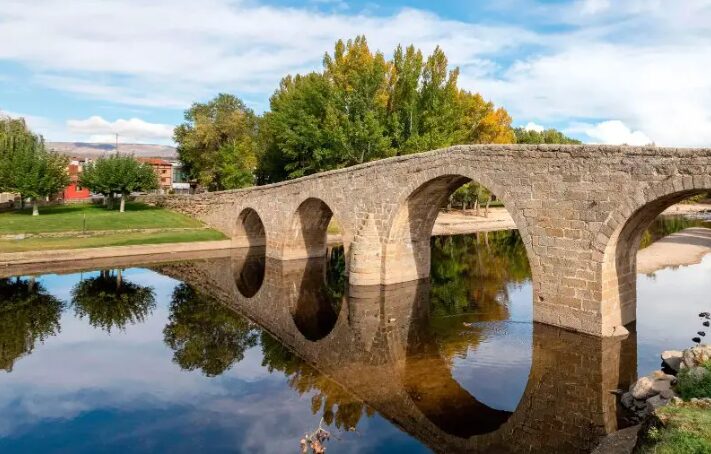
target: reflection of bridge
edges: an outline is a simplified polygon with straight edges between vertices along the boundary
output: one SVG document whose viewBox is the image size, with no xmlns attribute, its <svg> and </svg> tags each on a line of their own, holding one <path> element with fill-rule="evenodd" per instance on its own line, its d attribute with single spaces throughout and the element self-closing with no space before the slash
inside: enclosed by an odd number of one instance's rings
<svg viewBox="0 0 711 454">
<path fill-rule="evenodd" d="M 194 196 L 147 196 L 145 201 L 162 204 L 197 217 L 231 236 L 236 246 L 265 245 L 268 258 L 299 259 L 323 255 L 326 245 L 326 230 L 332 215 L 340 226 L 348 255 L 349 279 L 354 285 L 391 284 L 411 281 L 429 276 L 429 239 L 438 210 L 457 187 L 471 179 L 485 185 L 505 203 L 521 233 L 531 265 L 534 284 L 534 317 L 537 321 L 597 335 L 624 334 L 623 326 L 635 319 L 636 248 L 647 224 L 666 207 L 698 192 L 711 189 L 711 149 L 666 149 L 653 147 L 483 145 L 458 147 L 426 153 L 393 158 L 268 186 Z"/>
<path fill-rule="evenodd" d="M 317 326 L 299 326 L 299 311 L 314 313 L 326 310 L 323 294 L 314 288 L 304 299 L 301 288 L 310 287 L 323 277 L 323 259 L 284 261 L 264 259 L 262 250 L 241 250 L 240 255 L 153 266 L 160 273 L 180 279 L 255 321 L 303 359 L 398 426 L 433 449 L 444 452 L 478 451 L 495 452 L 579 452 L 590 448 L 600 436 L 617 428 L 615 398 L 609 391 L 629 385 L 636 372 L 636 353 L 633 339 L 590 337 L 539 324 L 534 325 L 532 363 L 528 384 L 517 408 L 513 414 L 492 409 L 479 402 L 458 384 L 426 334 L 429 287 L 424 280 L 390 286 L 354 287 L 337 314 Z"/>
</svg>

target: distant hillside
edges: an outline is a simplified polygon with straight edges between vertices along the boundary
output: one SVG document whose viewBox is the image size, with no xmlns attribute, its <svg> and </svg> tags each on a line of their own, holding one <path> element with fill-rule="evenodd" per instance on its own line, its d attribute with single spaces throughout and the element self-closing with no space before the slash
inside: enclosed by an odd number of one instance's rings
<svg viewBox="0 0 711 454">
<path fill-rule="evenodd" d="M 47 142 L 48 149 L 73 157 L 93 158 L 97 158 L 113 152 L 115 149 L 115 144 L 93 143 L 69 142 Z M 151 157 L 169 159 L 177 159 L 177 153 L 175 147 L 164 145 L 138 144 L 125 144 L 119 143 L 119 152 L 123 153 L 132 154 L 137 157 Z"/>
</svg>

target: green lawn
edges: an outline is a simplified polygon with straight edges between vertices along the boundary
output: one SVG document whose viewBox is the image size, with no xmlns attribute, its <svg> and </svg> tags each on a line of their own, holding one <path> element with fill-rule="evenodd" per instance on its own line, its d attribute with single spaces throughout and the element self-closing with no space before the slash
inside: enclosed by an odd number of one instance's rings
<svg viewBox="0 0 711 454">
<path fill-rule="evenodd" d="M 81 231 L 83 227 L 83 219 L 86 215 L 86 231 L 161 228 L 199 228 L 203 225 L 196 220 L 176 212 L 131 202 L 126 204 L 126 213 L 119 213 L 118 209 L 108 210 L 101 206 L 89 204 L 80 204 L 40 207 L 40 215 L 32 217 L 30 209 L 19 211 L 0 213 L 0 235 L 5 234 L 36 233 L 46 232 Z"/>
<path fill-rule="evenodd" d="M 175 243 L 186 242 L 219 240 L 227 238 L 220 232 L 207 229 L 197 229 L 195 230 L 175 231 L 152 233 L 130 232 L 82 238 L 78 237 L 56 238 L 30 238 L 22 240 L 0 240 L 0 253 L 33 251 L 40 250 L 70 249 L 149 244 Z"/>
<path fill-rule="evenodd" d="M 50 232 L 82 231 L 85 217 L 87 236 L 72 235 L 64 237 L 30 237 L 23 239 L 0 239 L 0 253 L 100 247 L 219 240 L 227 238 L 220 232 L 208 229 L 199 221 L 179 213 L 136 203 L 127 203 L 126 212 L 120 213 L 118 209 L 108 210 L 101 206 L 86 204 L 40 207 L 40 216 L 32 216 L 29 210 L 0 213 L 0 235 L 25 234 L 35 234 Z M 120 232 L 121 230 L 140 229 L 187 229 L 179 230 L 148 232 Z M 108 230 L 117 231 L 94 236 L 90 233 Z"/>
</svg>

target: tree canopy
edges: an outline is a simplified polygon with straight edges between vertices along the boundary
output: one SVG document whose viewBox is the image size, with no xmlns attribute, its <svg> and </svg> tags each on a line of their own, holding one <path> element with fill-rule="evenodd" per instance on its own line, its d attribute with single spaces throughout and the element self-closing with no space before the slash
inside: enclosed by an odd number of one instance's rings
<svg viewBox="0 0 711 454">
<path fill-rule="evenodd" d="M 33 201 L 33 214 L 39 214 L 36 200 L 54 195 L 63 190 L 69 183 L 69 177 L 66 169 L 69 162 L 67 157 L 48 151 L 42 137 L 32 133 L 21 119 L 0 118 L 0 191 L 19 193 L 22 199 L 29 198 Z"/>
<path fill-rule="evenodd" d="M 133 156 L 121 154 L 117 154 L 100 158 L 86 166 L 80 176 L 80 184 L 93 192 L 110 196 L 115 193 L 121 194 L 121 204 L 120 211 L 123 212 L 125 208 L 125 196 L 135 191 L 143 191 L 158 188 L 158 181 L 153 169 L 150 165 L 138 162 Z"/>
<path fill-rule="evenodd" d="M 365 37 L 360 36 L 353 40 L 337 42 L 333 53 L 324 55 L 322 72 L 285 77 L 270 101 L 271 110 L 264 115 L 262 135 L 265 149 L 260 160 L 259 178 L 261 182 L 275 181 L 357 164 L 394 155 L 420 152 L 457 143 L 513 143 L 515 138 L 510 126 L 511 118 L 505 110 L 485 101 L 481 95 L 457 88 L 459 69 L 449 69 L 445 53 L 438 47 L 425 59 L 420 51 L 411 46 L 404 49 L 399 45 L 390 61 L 382 53 L 370 51 Z"/>
<path fill-rule="evenodd" d="M 220 93 L 208 103 L 195 103 L 185 113 L 185 122 L 174 129 L 174 137 L 179 157 L 189 177 L 210 190 L 218 190 L 240 188 L 254 184 L 254 172 L 257 165 L 258 135 L 258 117 L 239 99 L 232 95 Z"/>
<path fill-rule="evenodd" d="M 514 133 L 516 138 L 516 143 L 527 144 L 580 144 L 580 141 L 569 137 L 557 130 L 551 128 L 540 131 L 531 130 L 519 127 L 514 129 Z"/>
</svg>

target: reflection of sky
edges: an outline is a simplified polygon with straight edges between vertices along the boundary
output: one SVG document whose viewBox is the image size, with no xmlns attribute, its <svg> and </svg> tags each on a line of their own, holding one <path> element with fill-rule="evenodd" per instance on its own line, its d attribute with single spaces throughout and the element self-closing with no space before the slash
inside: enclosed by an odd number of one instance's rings
<svg viewBox="0 0 711 454">
<path fill-rule="evenodd" d="M 691 338 L 697 336 L 696 331 L 703 330 L 711 337 L 711 330 L 703 327 L 698 313 L 711 310 L 711 255 L 707 255 L 700 264 L 658 271 L 651 276 L 639 275 L 637 281 L 638 296 L 637 309 L 637 320 L 639 373 L 644 375 L 660 367 L 660 353 L 665 350 L 688 348 L 693 345 Z"/>
<path fill-rule="evenodd" d="M 172 360 L 173 351 L 164 344 L 162 331 L 167 322 L 170 298 L 177 281 L 143 269 L 129 269 L 124 272 L 124 278 L 137 284 L 151 286 L 155 292 L 157 306 L 144 322 L 110 334 L 89 325 L 88 321 L 76 319 L 70 306 L 61 317 L 61 333 L 37 345 L 33 353 L 19 359 L 11 373 L 0 372 L 0 452 L 42 452 L 153 451 L 194 452 L 201 449 L 216 452 L 297 452 L 299 439 L 304 433 L 317 427 L 320 415 L 311 415 L 310 395 L 300 396 L 289 387 L 282 373 L 270 374 L 263 365 L 260 346 L 247 350 L 243 361 L 218 377 L 206 378 L 198 371 L 183 371 Z M 358 427 L 360 434 L 344 434 L 341 441 L 331 441 L 329 447 L 336 452 L 359 452 L 385 444 L 392 450 L 423 450 L 413 439 L 377 417 L 362 420 Z M 82 278 L 81 273 L 63 276 L 53 275 L 42 276 L 39 280 L 48 291 L 68 303 L 71 299 L 71 289 Z M 97 273 L 82 273 L 85 279 Z"/>
<path fill-rule="evenodd" d="M 532 284 L 528 282 L 522 285 L 508 285 L 509 303 L 509 320 L 498 322 L 488 322 L 476 325 L 476 329 L 481 331 L 481 341 L 476 346 L 470 347 L 465 358 L 457 357 L 453 358 L 453 377 L 479 401 L 493 408 L 501 410 L 514 411 L 524 393 L 531 367 L 532 349 Z"/>
</svg>

